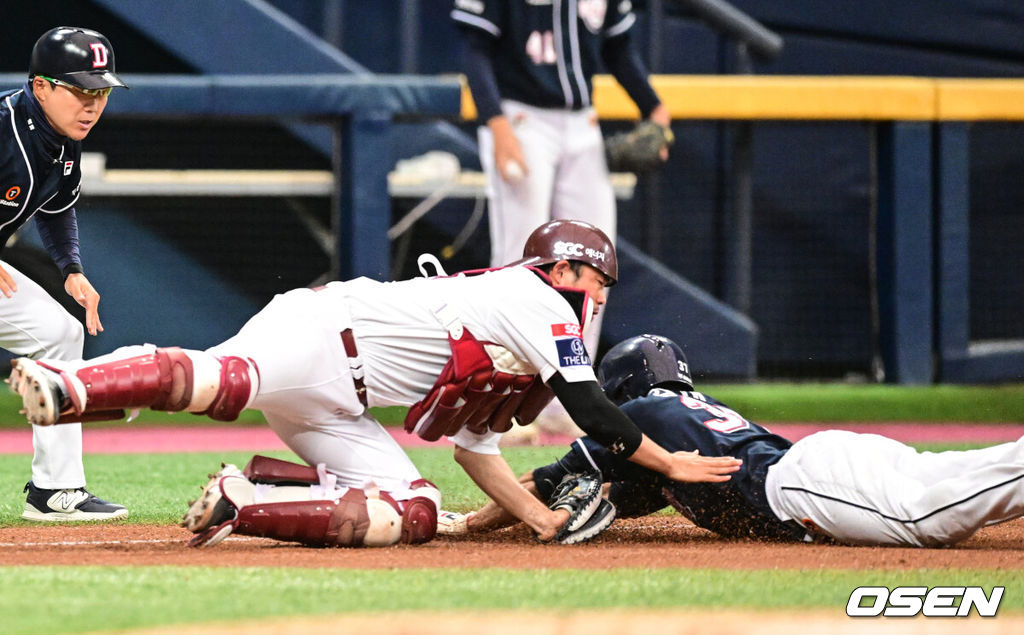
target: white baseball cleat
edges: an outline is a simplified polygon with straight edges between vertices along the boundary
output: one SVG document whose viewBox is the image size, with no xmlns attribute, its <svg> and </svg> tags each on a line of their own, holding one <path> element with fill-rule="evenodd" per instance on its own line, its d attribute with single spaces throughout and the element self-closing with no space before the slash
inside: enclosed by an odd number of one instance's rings
<svg viewBox="0 0 1024 635">
<path fill-rule="evenodd" d="M 437 530 L 437 535 L 464 535 L 468 533 L 468 529 L 467 522 L 469 518 L 475 515 L 475 511 L 465 514 L 443 510 L 438 513 Z"/>
<path fill-rule="evenodd" d="M 58 373 L 45 368 L 36 362 L 27 358 L 19 358 L 12 361 L 12 370 L 9 381 L 12 390 L 22 398 L 25 414 L 29 423 L 42 426 L 54 425 L 59 417 L 65 399 L 61 387 L 61 380 Z"/>
</svg>

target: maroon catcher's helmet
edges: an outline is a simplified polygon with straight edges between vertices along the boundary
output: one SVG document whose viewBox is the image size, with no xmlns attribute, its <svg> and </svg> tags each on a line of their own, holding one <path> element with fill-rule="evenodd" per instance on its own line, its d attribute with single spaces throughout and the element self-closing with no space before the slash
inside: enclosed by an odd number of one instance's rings
<svg viewBox="0 0 1024 635">
<path fill-rule="evenodd" d="M 521 265 L 542 265 L 557 262 L 561 260 L 580 261 L 595 268 L 610 279 L 607 287 L 617 282 L 618 272 L 616 252 L 612 242 L 604 232 L 587 222 L 575 220 L 553 220 L 542 225 L 532 232 L 526 243 L 522 259 L 510 264 Z"/>
</svg>

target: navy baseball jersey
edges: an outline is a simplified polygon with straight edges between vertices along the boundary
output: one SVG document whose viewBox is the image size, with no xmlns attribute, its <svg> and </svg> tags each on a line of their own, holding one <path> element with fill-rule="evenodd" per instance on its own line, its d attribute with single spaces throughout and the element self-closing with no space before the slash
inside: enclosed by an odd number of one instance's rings
<svg viewBox="0 0 1024 635">
<path fill-rule="evenodd" d="M 27 86 L 20 90 L 0 93 L 0 250 L 15 231 L 38 211 L 37 225 L 44 244 L 60 268 L 66 273 L 70 270 L 81 271 L 78 250 L 77 223 L 73 207 L 79 196 L 81 181 L 81 143 L 58 134 L 49 124 Z"/>
<path fill-rule="evenodd" d="M 456 0 L 452 18 L 463 28 L 474 29 L 493 37 L 500 53 L 494 56 L 494 71 L 501 97 L 537 107 L 580 109 L 591 106 L 592 76 L 600 67 L 601 47 L 604 40 L 625 34 L 636 21 L 630 0 Z"/>
<path fill-rule="evenodd" d="M 677 392 L 654 388 L 647 397 L 626 402 L 621 408 L 647 436 L 670 452 L 698 450 L 703 456 L 732 456 L 743 460 L 742 468 L 725 483 L 681 483 L 610 453 L 587 437 L 573 443 L 571 452 L 559 462 L 562 468 L 577 471 L 587 469 L 592 461 L 601 471 L 605 480 L 612 483 L 610 498 L 623 517 L 634 517 L 654 512 L 670 504 L 696 524 L 725 536 L 801 540 L 806 532 L 794 524 L 781 522 L 772 511 L 765 496 L 765 484 L 768 468 L 779 460 L 791 446 L 791 442 L 746 419 L 717 400 L 698 392 Z M 545 467 L 534 474 L 543 478 Z"/>
</svg>

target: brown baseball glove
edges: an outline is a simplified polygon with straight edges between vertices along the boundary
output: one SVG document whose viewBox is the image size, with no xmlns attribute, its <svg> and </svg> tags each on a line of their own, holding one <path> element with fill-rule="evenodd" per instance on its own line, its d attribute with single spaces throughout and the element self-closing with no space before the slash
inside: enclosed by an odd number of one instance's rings
<svg viewBox="0 0 1024 635">
<path fill-rule="evenodd" d="M 651 121 L 641 121 L 632 131 L 615 134 L 605 139 L 605 153 L 609 170 L 613 172 L 626 172 L 641 173 L 653 171 L 661 166 L 664 162 L 661 155 L 663 149 L 671 146 L 675 142 L 672 130 Z"/>
</svg>

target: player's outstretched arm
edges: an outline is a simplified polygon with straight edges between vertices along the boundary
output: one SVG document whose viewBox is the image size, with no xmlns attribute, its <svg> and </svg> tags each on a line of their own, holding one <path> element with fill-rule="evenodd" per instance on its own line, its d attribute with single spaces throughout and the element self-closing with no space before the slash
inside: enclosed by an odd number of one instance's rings
<svg viewBox="0 0 1024 635">
<path fill-rule="evenodd" d="M 738 470 L 742 462 L 731 457 L 705 457 L 683 452 L 670 453 L 641 432 L 627 416 L 604 395 L 596 381 L 566 382 L 557 372 L 547 382 L 575 422 L 592 438 L 615 454 L 676 480 L 694 482 L 720 482 L 729 480 L 729 474 Z"/>
<path fill-rule="evenodd" d="M 467 528 L 469 532 L 486 532 L 496 530 L 516 524 L 519 520 L 492 500 L 479 510 L 472 514 L 467 520 Z M 530 470 L 519 478 L 519 483 L 529 492 L 540 500 L 540 498 L 533 481 L 533 471 Z"/>
<path fill-rule="evenodd" d="M 555 511 L 551 510 L 523 487 L 501 455 L 479 453 L 456 446 L 454 453 L 455 459 L 475 483 L 498 505 L 511 515 L 524 522 L 534 530 L 541 541 L 550 541 L 569 519 L 569 513 L 563 510 Z"/>
</svg>

